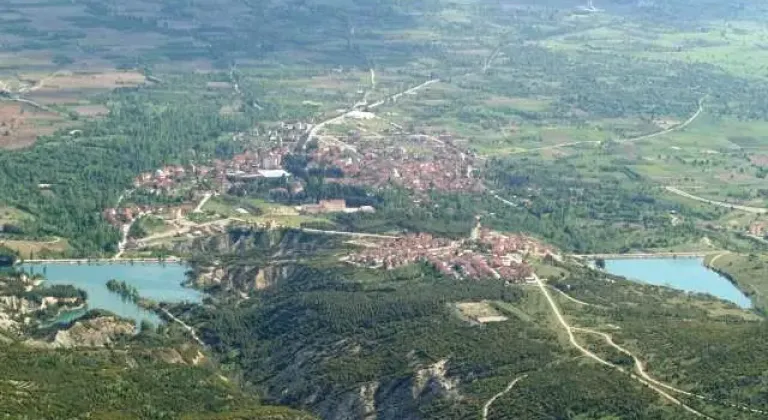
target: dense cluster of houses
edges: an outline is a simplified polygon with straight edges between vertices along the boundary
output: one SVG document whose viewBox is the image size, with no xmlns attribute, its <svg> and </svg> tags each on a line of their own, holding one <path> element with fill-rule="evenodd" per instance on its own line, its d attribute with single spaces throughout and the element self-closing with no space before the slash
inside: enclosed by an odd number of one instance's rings
<svg viewBox="0 0 768 420">
<path fill-rule="evenodd" d="M 766 228 L 768 228 L 768 222 L 764 222 L 755 222 L 750 225 L 747 230 L 751 235 L 759 237 L 763 237 L 767 236 L 766 233 Z"/>
<path fill-rule="evenodd" d="M 447 192 L 470 191 L 478 192 L 483 190 L 482 181 L 473 177 L 471 161 L 466 155 L 452 148 L 442 145 L 434 146 L 431 153 L 418 155 L 410 152 L 403 147 L 367 145 L 352 150 L 336 146 L 325 146 L 314 151 L 311 157 L 314 165 L 339 168 L 345 177 L 335 182 L 376 187 L 383 187 L 391 182 L 417 192 L 424 192 L 432 189 Z"/>
<path fill-rule="evenodd" d="M 168 165 L 151 172 L 145 172 L 135 178 L 133 184 L 134 188 L 140 188 L 156 194 L 167 194 L 172 193 L 185 183 L 196 183 L 204 179 L 210 179 L 221 189 L 226 189 L 231 182 L 243 181 L 260 178 L 276 178 L 287 177 L 291 175 L 282 169 L 283 158 L 291 151 L 286 147 L 275 147 L 273 148 L 263 148 L 236 155 L 230 160 L 214 160 L 212 166 L 198 165 Z"/>
<path fill-rule="evenodd" d="M 154 193 L 167 193 L 175 189 L 179 183 L 195 176 L 205 176 L 210 172 L 211 168 L 203 166 L 190 165 L 188 168 L 180 165 L 168 165 L 151 172 L 146 172 L 141 174 L 135 178 L 133 184 L 134 188 L 142 188 Z"/>
<path fill-rule="evenodd" d="M 400 238 L 382 241 L 378 246 L 365 249 L 346 258 L 352 264 L 375 268 L 392 269 L 422 261 L 428 262 L 443 274 L 458 278 L 474 279 L 495 278 L 513 282 L 525 280 L 531 276 L 533 270 L 523 259 L 529 255 L 545 256 L 552 253 L 551 249 L 529 237 L 521 235 L 504 234 L 486 229 L 481 229 L 477 238 L 473 240 L 453 241 L 443 238 L 436 238 L 429 234 L 411 234 Z"/>
<path fill-rule="evenodd" d="M 222 173 L 229 177 L 242 176 L 263 176 L 263 173 L 271 171 L 282 171 L 283 158 L 291 152 L 289 148 L 280 146 L 271 148 L 261 148 L 236 155 L 231 160 L 225 161 L 217 160 L 214 165 L 217 173 Z"/>
</svg>

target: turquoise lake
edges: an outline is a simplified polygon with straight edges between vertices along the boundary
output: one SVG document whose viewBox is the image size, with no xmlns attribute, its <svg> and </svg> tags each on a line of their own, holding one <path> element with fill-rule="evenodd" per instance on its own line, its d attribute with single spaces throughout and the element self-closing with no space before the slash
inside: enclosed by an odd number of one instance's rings
<svg viewBox="0 0 768 420">
<path fill-rule="evenodd" d="M 629 279 L 655 285 L 666 286 L 688 292 L 706 293 L 734 303 L 743 308 L 752 308 L 752 301 L 737 288 L 727 279 L 705 267 L 701 258 L 660 258 L 658 259 L 620 259 L 606 260 L 606 271 Z"/>
<path fill-rule="evenodd" d="M 72 285 L 88 293 L 88 309 L 104 309 L 122 317 L 135 319 L 139 324 L 143 319 L 157 325 L 163 321 L 155 314 L 142 309 L 132 302 L 125 301 L 118 295 L 109 291 L 106 286 L 106 282 L 111 279 L 121 280 L 138 289 L 140 296 L 160 302 L 178 303 L 183 302 L 201 302 L 203 294 L 195 290 L 184 287 L 180 284 L 185 280 L 186 265 L 152 263 L 120 264 L 116 263 L 90 264 L 26 264 L 19 267 L 29 273 L 39 273 L 45 276 L 47 285 Z M 68 321 L 82 315 L 85 311 L 64 314 L 58 321 Z"/>
</svg>

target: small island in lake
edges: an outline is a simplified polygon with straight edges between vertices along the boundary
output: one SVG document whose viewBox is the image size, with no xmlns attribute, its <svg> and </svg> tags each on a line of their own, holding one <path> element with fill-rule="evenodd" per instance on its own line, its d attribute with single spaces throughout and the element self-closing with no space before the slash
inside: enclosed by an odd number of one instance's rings
<svg viewBox="0 0 768 420">
<path fill-rule="evenodd" d="M 139 301 L 140 297 L 138 289 L 128 284 L 124 281 L 120 281 L 115 279 L 110 279 L 106 284 L 108 290 L 121 296 L 122 300 L 129 301 L 135 303 Z"/>
</svg>

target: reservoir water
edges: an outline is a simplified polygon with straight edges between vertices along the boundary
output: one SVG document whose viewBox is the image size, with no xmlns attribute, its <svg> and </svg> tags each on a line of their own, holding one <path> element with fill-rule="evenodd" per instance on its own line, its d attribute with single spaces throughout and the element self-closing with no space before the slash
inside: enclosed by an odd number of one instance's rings
<svg viewBox="0 0 768 420">
<path fill-rule="evenodd" d="M 202 294 L 195 290 L 183 287 L 181 284 L 185 279 L 186 266 L 177 264 L 144 263 L 128 264 L 121 263 L 85 264 L 53 264 L 26 264 L 19 267 L 32 274 L 39 273 L 46 277 L 45 285 L 72 285 L 88 293 L 88 309 L 104 309 L 122 317 L 135 319 L 139 323 L 144 319 L 157 325 L 162 321 L 156 314 L 142 309 L 132 302 L 125 301 L 118 295 L 109 291 L 106 286 L 106 282 L 111 279 L 124 281 L 138 290 L 140 296 L 154 301 L 175 303 L 184 302 L 201 302 Z M 63 315 L 56 321 L 65 322 L 82 315 L 85 311 L 77 311 Z"/>
<path fill-rule="evenodd" d="M 654 258 L 650 259 L 620 259 L 606 260 L 605 271 L 629 279 L 655 285 L 666 286 L 683 291 L 709 294 L 734 303 L 743 308 L 752 308 L 752 301 L 745 295 L 728 280 L 705 266 L 702 258 Z"/>
</svg>

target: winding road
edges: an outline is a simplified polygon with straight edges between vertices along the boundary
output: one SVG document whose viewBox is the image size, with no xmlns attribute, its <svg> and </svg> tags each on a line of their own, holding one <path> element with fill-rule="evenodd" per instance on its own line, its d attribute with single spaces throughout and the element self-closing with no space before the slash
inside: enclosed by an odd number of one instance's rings
<svg viewBox="0 0 768 420">
<path fill-rule="evenodd" d="M 696 112 L 688 119 L 683 123 L 658 132 L 646 135 L 624 139 L 622 140 L 618 140 L 619 143 L 625 143 L 632 142 L 649 139 L 667 134 L 672 132 L 681 130 L 685 128 L 695 121 L 701 114 L 704 109 L 703 104 L 706 96 L 699 100 L 698 108 Z"/>
<path fill-rule="evenodd" d="M 574 328 L 570 326 L 563 316 L 559 308 L 547 289 L 547 287 L 541 279 L 535 274 L 532 275 L 537 285 L 545 297 L 558 321 L 566 331 L 569 339 L 570 344 L 587 357 L 603 365 L 611 368 L 625 374 L 629 374 L 629 376 L 651 389 L 668 401 L 699 417 L 712 420 L 712 418 L 687 405 L 676 398 L 663 389 L 667 387 L 658 385 L 658 381 L 644 379 L 647 374 L 643 371 L 639 371 L 641 378 L 635 375 L 623 368 L 607 361 L 603 359 L 581 345 L 576 339 L 574 333 Z"/>
<path fill-rule="evenodd" d="M 698 110 L 694 114 L 681 124 L 653 133 L 639 136 L 615 140 L 615 142 L 620 144 L 633 142 L 650 139 L 684 129 L 696 120 L 702 113 L 704 109 L 703 105 L 705 97 L 699 100 Z M 602 141 L 577 141 L 573 142 L 567 142 L 554 145 L 516 151 L 510 154 L 521 154 L 539 151 L 552 150 L 567 147 L 585 144 L 594 144 L 598 145 L 602 143 Z"/>
<path fill-rule="evenodd" d="M 670 192 L 685 198 L 709 204 L 716 206 L 734 210 L 738 210 L 754 214 L 764 214 L 768 213 L 768 209 L 764 208 L 753 207 L 734 204 L 713 200 L 708 199 L 688 193 L 678 188 L 670 186 L 665 187 L 665 189 Z"/>
</svg>

